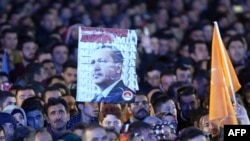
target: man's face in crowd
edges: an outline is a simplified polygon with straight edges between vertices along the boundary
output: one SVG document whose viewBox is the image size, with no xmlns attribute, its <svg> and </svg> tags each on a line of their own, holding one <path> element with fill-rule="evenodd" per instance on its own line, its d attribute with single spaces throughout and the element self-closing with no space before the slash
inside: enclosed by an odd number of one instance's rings
<svg viewBox="0 0 250 141">
<path fill-rule="evenodd" d="M 149 103 L 146 96 L 142 95 L 139 95 L 135 97 L 135 99 L 134 103 L 131 104 L 132 113 L 133 117 L 139 120 L 142 120 L 148 116 L 149 116 Z"/>
<path fill-rule="evenodd" d="M 43 66 L 43 68 L 45 72 L 46 73 L 48 78 L 52 77 L 52 76 L 56 75 L 56 71 L 55 66 L 53 62 L 47 62 L 49 63 L 44 63 Z"/>
<path fill-rule="evenodd" d="M 30 89 L 26 89 L 28 90 L 19 90 L 17 93 L 16 99 L 17 103 L 18 104 L 16 105 L 21 107 L 22 104 L 24 100 L 30 97 L 36 96 L 35 95 L 35 94 L 34 90 Z"/>
<path fill-rule="evenodd" d="M 159 111 L 160 109 L 159 113 L 160 113 L 164 112 L 174 114 L 172 115 L 177 116 L 177 110 L 175 104 L 173 100 L 169 100 L 167 101 L 161 105 Z"/>
<path fill-rule="evenodd" d="M 14 114 L 13 113 L 13 117 L 17 120 L 16 121 L 24 126 L 25 124 L 25 122 L 23 114 L 19 112 L 18 112 Z"/>
<path fill-rule="evenodd" d="M 35 141 L 53 141 L 51 134 L 49 132 L 45 131 L 46 132 L 40 132 L 35 135 Z"/>
<path fill-rule="evenodd" d="M 58 105 L 51 106 L 48 108 L 47 119 L 48 123 L 50 123 L 52 129 L 57 130 L 59 131 L 64 129 L 65 127 L 66 129 L 66 125 L 69 119 L 69 113 L 66 111 L 65 107 L 61 104 L 56 104 Z"/>
<path fill-rule="evenodd" d="M 101 123 L 104 128 L 111 129 L 115 131 L 116 133 L 120 133 L 120 131 L 122 124 L 121 120 L 119 119 L 114 115 L 109 114 L 103 119 L 102 123 Z"/>
<path fill-rule="evenodd" d="M 66 61 L 68 58 L 68 48 L 66 46 L 62 45 L 60 46 L 55 47 L 53 51 L 53 56 L 52 54 L 53 58 L 53 61 L 57 64 L 63 65 Z"/>
<path fill-rule="evenodd" d="M 180 106 L 182 113 L 185 118 L 187 118 L 191 119 L 191 118 L 193 115 L 196 109 L 197 110 L 199 107 L 199 101 L 195 95 L 196 94 L 192 94 L 192 95 L 185 96 L 181 96 Z"/>
<path fill-rule="evenodd" d="M 28 125 L 36 129 L 42 128 L 44 125 L 44 117 L 41 111 L 37 110 L 33 110 L 35 111 L 31 111 L 27 113 L 26 112 L 27 117 L 27 121 Z"/>
<path fill-rule="evenodd" d="M 185 70 L 179 69 L 177 69 L 176 72 L 177 81 L 190 82 L 191 84 L 192 80 L 192 74 L 190 69 Z"/>
<path fill-rule="evenodd" d="M 57 22 L 55 14 L 49 13 L 51 14 L 46 14 L 43 19 L 41 23 L 44 28 L 48 31 L 50 32 L 54 30 L 56 28 L 57 24 Z"/>
<path fill-rule="evenodd" d="M 147 72 L 147 81 L 150 85 L 154 87 L 158 87 L 160 84 L 160 76 L 161 72 L 158 70 L 153 70 L 149 72 Z"/>
<path fill-rule="evenodd" d="M 1 108 L 3 109 L 8 106 L 11 105 L 16 105 L 16 98 L 14 97 L 8 97 L 4 100 L 6 101 L 3 101 L 2 105 L 1 103 L 2 107 Z"/>
<path fill-rule="evenodd" d="M 76 115 L 78 112 L 77 105 L 76 107 L 76 102 L 74 97 L 70 95 L 66 95 L 68 96 L 64 96 L 62 97 L 66 102 L 69 108 L 70 114 L 70 116 Z"/>
<path fill-rule="evenodd" d="M 108 86 L 120 78 L 117 76 L 119 76 L 121 72 L 121 66 L 115 64 L 118 64 L 116 63 L 115 63 L 113 58 L 112 57 L 113 53 L 112 49 L 108 48 L 102 48 L 104 49 L 99 49 L 95 51 L 95 52 L 91 58 L 91 64 L 93 68 L 93 77 L 94 83 L 96 83 L 98 85 Z"/>
<path fill-rule="evenodd" d="M 175 82 L 176 82 L 176 76 L 174 75 L 165 75 L 161 77 L 161 86 L 164 92 L 167 92 L 170 86 Z"/>
<path fill-rule="evenodd" d="M 246 52 L 246 49 L 241 41 L 234 41 L 232 42 L 231 42 L 228 48 L 228 52 L 230 57 L 232 61 L 232 62 L 237 63 L 243 60 L 245 56 Z"/>
<path fill-rule="evenodd" d="M 24 60 L 30 62 L 34 61 L 35 57 L 35 53 L 37 49 L 37 45 L 33 42 L 27 42 L 23 44 L 23 47 L 21 53 L 22 51 L 22 56 Z"/>
<path fill-rule="evenodd" d="M 2 40 L 3 47 L 10 49 L 15 49 L 17 45 L 18 42 L 17 33 L 7 33 L 2 39 Z"/>
<path fill-rule="evenodd" d="M 206 116 L 202 116 L 200 119 L 200 128 L 205 132 L 210 133 L 212 137 L 220 136 L 219 135 L 219 127 L 209 121 L 208 115 L 204 115 Z"/>
<path fill-rule="evenodd" d="M 56 98 L 57 98 L 63 95 L 61 93 L 59 90 L 54 90 L 52 91 L 47 91 L 45 94 L 45 103 L 47 103 L 49 98 L 53 98 L 51 97 Z"/>
<path fill-rule="evenodd" d="M 79 104 L 79 109 L 81 109 L 81 113 L 82 112 L 86 115 L 92 118 L 94 118 L 98 117 L 99 110 L 98 103 L 90 102 L 85 102 L 83 106 L 83 104 Z"/>
<path fill-rule="evenodd" d="M 207 47 L 205 43 L 197 43 L 199 44 L 195 44 L 195 48 L 194 57 L 195 61 L 197 62 L 205 60 L 208 60 L 209 58 L 208 50 Z"/>
<path fill-rule="evenodd" d="M 86 137 L 88 138 L 82 140 L 86 141 L 108 141 L 107 134 L 107 133 L 104 129 L 100 128 L 94 128 L 96 129 L 86 131 L 85 136 Z"/>
<path fill-rule="evenodd" d="M 77 78 L 77 69 L 76 68 L 72 68 L 70 67 L 66 69 L 62 74 L 63 78 L 64 78 L 66 83 L 69 84 L 76 82 Z"/>
</svg>

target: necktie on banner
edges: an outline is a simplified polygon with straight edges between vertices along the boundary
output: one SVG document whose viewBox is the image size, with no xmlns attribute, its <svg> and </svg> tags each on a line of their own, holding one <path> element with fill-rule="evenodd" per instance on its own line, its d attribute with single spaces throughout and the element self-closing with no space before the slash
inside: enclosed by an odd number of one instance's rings
<svg viewBox="0 0 250 141">
<path fill-rule="evenodd" d="M 235 92 L 239 90 L 241 86 L 239 82 L 236 74 L 230 59 L 225 48 L 221 38 L 217 22 L 214 22 L 214 25 L 212 41 L 212 57 L 211 69 L 210 92 L 209 115 L 209 120 L 217 125 L 221 126 L 228 125 L 234 125 L 238 124 L 236 116 L 233 105 L 233 102 L 237 102 L 235 100 Z"/>
</svg>

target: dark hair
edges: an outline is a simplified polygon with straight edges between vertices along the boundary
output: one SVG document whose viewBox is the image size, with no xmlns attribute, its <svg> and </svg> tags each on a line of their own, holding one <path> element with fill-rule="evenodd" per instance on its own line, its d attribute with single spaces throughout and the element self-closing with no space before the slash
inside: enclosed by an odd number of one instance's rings
<svg viewBox="0 0 250 141">
<path fill-rule="evenodd" d="M 35 54 L 36 59 L 38 59 L 40 55 L 45 54 L 51 54 L 49 50 L 47 49 L 42 48 L 38 48 L 35 53 Z"/>
<path fill-rule="evenodd" d="M 87 131 L 91 131 L 95 129 L 99 129 L 98 128 L 102 129 L 106 131 L 105 128 L 100 125 L 95 123 L 96 124 L 91 124 L 84 129 L 83 134 L 83 140 L 86 140 L 87 136 L 86 135 Z"/>
<path fill-rule="evenodd" d="M 132 123 L 131 123 L 128 129 L 128 132 L 131 134 L 138 133 L 142 133 L 142 131 L 148 129 L 152 129 L 152 126 L 149 124 L 145 122 L 141 121 L 136 121 Z"/>
<path fill-rule="evenodd" d="M 112 49 L 113 53 L 112 55 L 111 55 L 114 61 L 114 62 L 118 63 L 116 62 L 121 63 L 123 63 L 123 56 L 120 50 L 114 46 L 110 46 L 104 45 L 102 46 L 97 48 L 97 49 L 101 49 L 108 48 Z"/>
<path fill-rule="evenodd" d="M 35 93 L 35 89 L 34 91 L 33 87 L 29 86 L 25 85 L 27 86 L 23 86 L 17 87 L 16 96 L 16 98 L 19 91 L 29 90 L 33 90 Z"/>
<path fill-rule="evenodd" d="M 167 95 L 163 94 L 163 95 L 158 96 L 154 101 L 152 104 L 153 106 L 153 110 L 154 108 L 155 113 L 157 113 L 159 108 L 161 107 L 161 105 L 170 100 L 173 100 L 174 101 L 172 98 Z"/>
<path fill-rule="evenodd" d="M 45 102 L 46 93 L 50 91 L 59 91 L 61 93 L 58 87 L 52 86 L 48 86 L 50 87 L 45 88 L 44 92 L 42 94 L 42 98 Z"/>
<path fill-rule="evenodd" d="M 226 49 L 229 49 L 229 47 L 231 43 L 232 42 L 236 41 L 240 41 L 243 45 L 243 46 L 247 48 L 247 46 L 246 41 L 244 37 L 240 35 L 233 35 L 235 36 L 230 36 L 230 37 L 226 44 Z"/>
<path fill-rule="evenodd" d="M 2 107 L 3 102 L 9 97 L 15 97 L 15 95 L 10 92 L 6 91 L 0 91 L 0 107 Z"/>
<path fill-rule="evenodd" d="M 179 137 L 179 141 L 187 141 L 201 135 L 202 136 L 206 137 L 204 133 L 198 128 L 192 127 L 188 127 L 184 129 L 183 130 L 180 134 Z"/>
<path fill-rule="evenodd" d="M 5 35 L 9 33 L 13 33 L 18 34 L 17 30 L 13 28 L 7 28 L 2 31 L 2 36 L 0 37 L 5 37 Z"/>
<path fill-rule="evenodd" d="M 48 99 L 48 103 L 45 103 L 44 107 L 45 109 L 45 114 L 48 115 L 48 111 L 49 107 L 54 106 L 60 104 L 62 104 L 64 107 L 67 113 L 69 113 L 68 105 L 67 104 L 65 100 L 61 98 L 55 98 L 53 97 Z"/>
<path fill-rule="evenodd" d="M 185 96 L 194 95 L 197 97 L 197 93 L 195 88 L 193 86 L 189 85 L 185 86 L 184 86 L 180 88 L 177 90 L 178 97 L 179 103 L 181 100 L 181 96 Z"/>
<path fill-rule="evenodd" d="M 61 138 L 62 139 L 65 141 L 82 141 L 80 137 L 75 134 L 70 132 L 67 132 L 63 134 Z"/>
<path fill-rule="evenodd" d="M 72 132 L 78 129 L 80 130 L 84 130 L 88 125 L 86 123 L 80 122 L 76 124 L 71 128 L 71 130 Z"/>
<path fill-rule="evenodd" d="M 44 113 L 44 111 L 42 103 L 42 99 L 41 99 L 38 97 L 32 97 L 25 99 L 22 104 L 21 108 L 23 108 L 26 114 L 32 111 L 38 110 L 42 112 L 43 115 Z"/>
<path fill-rule="evenodd" d="M 19 127 L 15 130 L 13 136 L 13 140 L 11 141 L 22 141 L 26 138 L 30 139 L 34 139 L 36 131 L 35 130 L 35 129 L 29 126 L 23 126 Z"/>
<path fill-rule="evenodd" d="M 189 51 L 188 49 L 189 53 L 195 53 L 196 45 L 197 44 L 205 44 L 207 46 L 206 42 L 204 41 L 199 40 L 195 41 L 192 41 L 189 45 Z"/>
<path fill-rule="evenodd" d="M 177 102 L 178 96 L 177 92 L 178 88 L 182 87 L 186 85 L 190 85 L 188 84 L 190 83 L 181 81 L 178 81 L 174 82 L 171 86 L 170 84 L 169 88 L 167 92 L 170 97 L 173 98 L 174 101 Z"/>
<path fill-rule="evenodd" d="M 48 84 L 46 85 L 50 85 L 52 83 L 53 79 L 58 79 L 64 81 L 65 81 L 63 77 L 60 75 L 53 75 L 55 76 L 50 76 L 52 77 L 48 78 L 46 83 Z"/>
<path fill-rule="evenodd" d="M 33 63 L 30 63 L 26 66 L 25 71 L 25 76 L 26 80 L 33 80 L 35 75 L 35 74 L 39 74 L 40 76 L 41 72 L 42 65 L 39 63 L 31 62 Z"/>
<path fill-rule="evenodd" d="M 54 65 L 54 62 L 53 61 L 49 59 L 44 59 L 46 60 L 43 60 L 41 64 L 43 65 L 47 63 L 53 63 Z"/>
<path fill-rule="evenodd" d="M 34 38 L 29 36 L 24 36 L 26 37 L 22 37 L 19 44 L 18 49 L 19 50 L 21 51 L 23 48 L 23 46 L 25 43 L 32 42 L 36 44 L 36 42 Z"/>
<path fill-rule="evenodd" d="M 58 89 L 62 94 L 63 95 L 70 95 L 71 93 L 69 89 L 65 84 L 61 83 L 55 83 L 51 85 L 48 87 L 53 87 Z M 64 89 L 65 91 L 65 93 L 63 93 L 59 90 L 61 89 Z"/>
<path fill-rule="evenodd" d="M 56 47 L 62 46 L 68 49 L 68 46 L 66 44 L 62 43 L 57 43 L 51 47 L 50 52 L 52 55 L 54 50 Z"/>
<path fill-rule="evenodd" d="M 68 60 L 63 64 L 62 68 L 62 72 L 65 72 L 67 68 L 72 68 L 77 69 L 77 62 L 74 60 Z"/>
</svg>

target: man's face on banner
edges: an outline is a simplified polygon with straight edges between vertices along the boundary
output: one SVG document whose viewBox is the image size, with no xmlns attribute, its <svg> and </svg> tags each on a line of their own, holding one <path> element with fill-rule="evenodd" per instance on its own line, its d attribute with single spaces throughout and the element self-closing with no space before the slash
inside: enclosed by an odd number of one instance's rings
<svg viewBox="0 0 250 141">
<path fill-rule="evenodd" d="M 92 74 L 94 83 L 100 86 L 104 86 L 106 87 L 110 85 L 114 82 L 118 80 L 120 77 L 121 69 L 121 65 L 120 65 L 117 63 L 115 63 L 113 57 L 112 59 L 113 53 L 112 49 L 108 48 L 102 48 L 104 49 L 99 49 L 95 51 L 91 58 L 91 64 L 93 68 Z"/>
</svg>

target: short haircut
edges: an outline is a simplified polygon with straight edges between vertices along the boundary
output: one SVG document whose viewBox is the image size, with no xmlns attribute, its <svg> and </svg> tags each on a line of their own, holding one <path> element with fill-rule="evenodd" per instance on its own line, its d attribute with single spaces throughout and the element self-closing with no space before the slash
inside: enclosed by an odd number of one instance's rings
<svg viewBox="0 0 250 141">
<path fill-rule="evenodd" d="M 18 127 L 14 132 L 13 137 L 13 141 L 20 141 L 25 139 L 30 140 L 34 140 L 36 131 L 35 129 L 29 126 L 20 126 L 22 127 Z"/>
<path fill-rule="evenodd" d="M 69 50 L 67 45 L 63 43 L 58 43 L 54 45 L 51 47 L 51 51 L 50 49 L 52 56 L 53 54 L 54 49 L 60 46 L 62 47 L 62 46 L 68 49 Z"/>
<path fill-rule="evenodd" d="M 161 106 L 161 105 L 170 100 L 173 100 L 174 103 L 174 101 L 170 96 L 166 95 L 161 95 L 157 97 L 152 104 L 153 106 L 153 110 L 154 108 L 155 113 L 158 113 L 159 109 Z"/>
<path fill-rule="evenodd" d="M 49 50 L 44 48 L 38 48 L 35 53 L 36 60 L 37 59 L 38 59 L 40 55 L 47 54 L 51 54 Z"/>
<path fill-rule="evenodd" d="M 58 79 L 64 81 L 65 81 L 63 77 L 60 75 L 53 75 L 55 76 L 51 76 L 51 77 L 47 79 L 47 84 L 50 85 L 52 83 L 53 79 Z"/>
<path fill-rule="evenodd" d="M 151 125 L 145 122 L 141 121 L 136 121 L 132 123 L 131 123 L 128 129 L 128 132 L 131 134 L 137 133 L 141 134 L 143 131 L 144 130 L 150 129 L 148 130 L 153 129 Z"/>
<path fill-rule="evenodd" d="M 98 47 L 97 48 L 97 49 L 101 49 L 108 48 L 112 49 L 113 53 L 111 56 L 113 58 L 114 62 L 119 63 L 123 63 L 124 59 L 123 61 L 123 56 L 120 50 L 114 46 L 110 46 L 105 45 Z"/>
<path fill-rule="evenodd" d="M 44 107 L 45 109 L 45 114 L 48 115 L 48 111 L 49 107 L 54 106 L 60 104 L 62 104 L 64 107 L 67 113 L 69 113 L 68 105 L 67 104 L 65 100 L 61 98 L 52 98 L 54 97 L 48 99 L 48 103 L 45 103 Z"/>
<path fill-rule="evenodd" d="M 114 115 L 116 118 L 121 120 L 122 122 L 122 114 L 120 109 L 117 105 L 113 104 L 104 104 L 101 110 L 99 118 L 100 121 L 103 121 L 106 116 L 109 115 Z"/>
<path fill-rule="evenodd" d="M 176 76 L 176 74 L 171 70 L 165 70 L 161 72 L 160 78 L 164 77 L 162 76 L 167 76 L 171 75 Z"/>
<path fill-rule="evenodd" d="M 85 140 L 87 139 L 87 135 L 85 134 L 89 131 L 93 131 L 91 130 L 98 129 L 99 128 L 104 130 L 105 131 L 106 131 L 105 128 L 98 124 L 92 124 L 88 126 L 84 129 L 83 133 L 83 137 L 82 135 L 84 141 Z"/>
<path fill-rule="evenodd" d="M 205 41 L 198 40 L 196 41 L 192 41 L 189 45 L 189 51 L 188 49 L 189 53 L 195 53 L 195 51 L 196 47 L 194 47 L 198 44 L 203 44 L 207 45 Z"/>
<path fill-rule="evenodd" d="M 53 63 L 54 65 L 54 62 L 53 61 L 49 59 L 44 59 L 46 60 L 43 60 L 41 64 L 43 65 L 47 63 Z"/>
<path fill-rule="evenodd" d="M 189 85 L 185 86 L 184 86 L 178 89 L 177 91 L 178 97 L 178 101 L 181 102 L 181 96 L 186 96 L 195 95 L 197 98 L 197 93 L 195 88 L 193 86 Z"/>
<path fill-rule="evenodd" d="M 68 60 L 63 64 L 62 68 L 62 72 L 65 72 L 67 68 L 72 68 L 77 69 L 77 62 L 74 60 Z"/>
<path fill-rule="evenodd" d="M 5 35 L 9 33 L 13 33 L 17 35 L 18 33 L 16 29 L 12 28 L 7 28 L 2 31 L 2 36 L 0 37 L 5 37 Z"/>
<path fill-rule="evenodd" d="M 41 99 L 38 97 L 32 97 L 25 99 L 22 104 L 21 108 L 23 108 L 27 116 L 27 113 L 31 112 L 36 110 L 41 111 L 42 114 L 46 114 L 44 113 L 44 109 L 42 103 L 42 99 Z"/>
<path fill-rule="evenodd" d="M 231 42 L 238 41 L 240 41 L 246 49 L 247 47 L 246 39 L 242 36 L 240 35 L 233 35 L 235 36 L 230 36 L 230 37 L 226 44 L 226 49 L 229 49 L 229 44 L 230 46 Z"/>
<path fill-rule="evenodd" d="M 23 46 L 25 43 L 32 42 L 36 44 L 37 44 L 34 38 L 29 36 L 24 36 L 26 37 L 22 37 L 19 44 L 18 49 L 19 50 L 21 51 L 23 48 Z"/>
<path fill-rule="evenodd" d="M 42 98 L 45 102 L 46 93 L 50 91 L 59 91 L 61 93 L 58 87 L 52 86 L 48 86 L 50 87 L 45 88 L 44 92 L 42 94 Z"/>
<path fill-rule="evenodd" d="M 179 137 L 179 141 L 187 141 L 194 138 L 198 136 L 202 136 L 206 137 L 204 133 L 199 128 L 193 127 L 188 127 L 184 129 L 183 130 L 180 134 Z"/>
<path fill-rule="evenodd" d="M 35 89 L 34 91 L 33 87 L 26 85 L 27 86 L 22 86 L 18 87 L 16 93 L 16 97 L 19 95 L 17 95 L 19 91 L 32 90 L 33 90 L 35 94 Z"/>
<path fill-rule="evenodd" d="M 25 78 L 28 80 L 33 80 L 35 75 L 35 74 L 39 74 L 40 76 L 41 72 L 42 65 L 39 63 L 31 62 L 33 63 L 29 63 L 26 67 L 25 72 Z"/>
<path fill-rule="evenodd" d="M 84 130 L 88 125 L 86 123 L 80 122 L 76 124 L 71 128 L 71 130 L 72 132 L 76 130 Z"/>
<path fill-rule="evenodd" d="M 69 89 L 65 84 L 61 83 L 55 83 L 51 85 L 48 87 L 53 87 L 58 88 L 58 89 L 62 94 L 63 95 L 70 95 L 71 93 Z M 65 91 L 65 93 L 63 93 L 59 90 L 61 89 L 64 89 Z"/>
<path fill-rule="evenodd" d="M 3 102 L 9 97 L 15 97 L 15 95 L 10 92 L 6 91 L 0 91 L 0 107 L 2 107 Z"/>
</svg>

